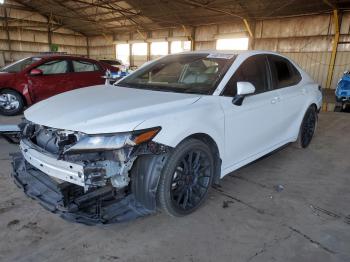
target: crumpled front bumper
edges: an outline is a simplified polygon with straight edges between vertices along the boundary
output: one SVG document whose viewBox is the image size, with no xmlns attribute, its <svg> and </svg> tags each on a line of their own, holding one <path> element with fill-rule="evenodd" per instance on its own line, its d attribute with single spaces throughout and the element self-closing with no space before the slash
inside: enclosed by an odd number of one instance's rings
<svg viewBox="0 0 350 262">
<path fill-rule="evenodd" d="M 41 171 L 28 164 L 25 160 L 21 153 L 16 153 L 12 155 L 13 161 L 13 171 L 12 175 L 17 186 L 23 189 L 26 195 L 38 201 L 45 208 L 51 212 L 59 215 L 63 218 L 70 221 L 89 225 L 114 223 L 127 221 L 156 212 L 146 208 L 135 200 L 135 196 L 131 193 L 121 196 L 116 196 L 112 187 L 105 187 L 86 193 L 79 193 L 77 197 L 72 198 L 71 194 L 75 191 L 71 187 L 79 191 L 79 187 L 67 182 L 60 183 L 50 177 Z"/>
</svg>

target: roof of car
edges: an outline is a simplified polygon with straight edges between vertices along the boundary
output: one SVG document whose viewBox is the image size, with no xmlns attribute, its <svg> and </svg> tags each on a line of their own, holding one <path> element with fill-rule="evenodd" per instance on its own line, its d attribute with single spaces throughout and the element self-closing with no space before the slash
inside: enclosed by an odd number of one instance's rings
<svg viewBox="0 0 350 262">
<path fill-rule="evenodd" d="M 281 55 L 277 53 L 272 51 L 258 50 L 241 50 L 243 51 L 235 50 L 198 50 L 196 51 L 188 51 L 180 53 L 181 54 L 228 54 L 232 55 L 247 54 L 252 54 L 250 55 L 257 54 L 274 54 Z"/>
<path fill-rule="evenodd" d="M 63 54 L 38 54 L 40 55 L 35 55 L 31 57 L 44 58 L 71 58 L 75 59 L 77 58 L 82 59 L 86 59 L 93 60 L 95 59 L 87 58 L 82 56 L 78 56 Z"/>
</svg>

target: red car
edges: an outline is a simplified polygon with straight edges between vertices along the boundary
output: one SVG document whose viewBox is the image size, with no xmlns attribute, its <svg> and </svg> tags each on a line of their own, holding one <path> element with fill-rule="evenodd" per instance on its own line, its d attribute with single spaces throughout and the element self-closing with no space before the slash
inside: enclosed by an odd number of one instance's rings
<svg viewBox="0 0 350 262">
<path fill-rule="evenodd" d="M 112 66 L 102 62 L 77 56 L 57 55 L 43 55 L 26 58 L 4 67 L 0 71 L 0 113 L 4 115 L 15 115 L 21 113 L 25 106 L 29 106 L 37 102 L 57 94 L 71 90 L 83 87 L 102 84 L 106 81 L 102 77 L 107 69 L 113 72 L 118 72 L 118 68 Z"/>
</svg>

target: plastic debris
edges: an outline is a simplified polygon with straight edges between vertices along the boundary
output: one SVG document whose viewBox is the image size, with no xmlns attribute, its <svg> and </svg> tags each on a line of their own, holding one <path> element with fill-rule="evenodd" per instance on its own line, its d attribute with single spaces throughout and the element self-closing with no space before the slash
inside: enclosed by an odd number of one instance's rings
<svg viewBox="0 0 350 262">
<path fill-rule="evenodd" d="M 282 185 L 275 185 L 274 188 L 276 192 L 280 192 L 284 190 L 284 186 Z"/>
</svg>

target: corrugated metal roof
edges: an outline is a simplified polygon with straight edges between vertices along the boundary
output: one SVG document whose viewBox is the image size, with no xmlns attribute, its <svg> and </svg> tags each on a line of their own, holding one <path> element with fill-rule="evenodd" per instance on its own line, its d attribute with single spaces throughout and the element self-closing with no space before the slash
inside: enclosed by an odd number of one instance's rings
<svg viewBox="0 0 350 262">
<path fill-rule="evenodd" d="M 21 8 L 24 10 L 36 11 L 48 17 L 51 22 L 57 24 L 61 24 L 68 28 L 86 35 L 94 35 L 118 32 L 134 32 L 138 30 L 144 31 L 183 26 L 187 26 L 223 23 L 233 21 L 244 18 L 249 19 L 262 19 L 330 12 L 333 8 L 344 9 L 350 9 L 350 1 L 346 0 L 248 0 L 238 0 L 234 1 L 222 0 L 126 0 L 122 1 L 118 0 L 36 0 L 34 1 L 22 0 L 16 1 L 8 1 L 4 4 L 6 8 Z"/>
</svg>

